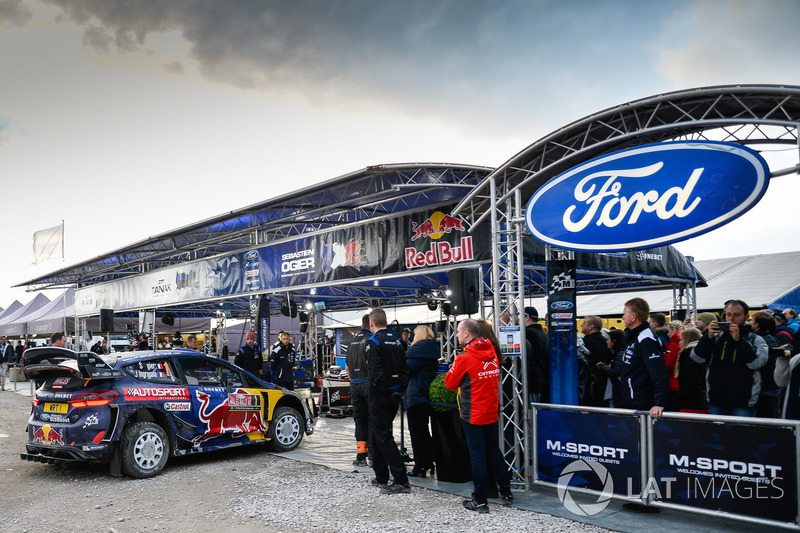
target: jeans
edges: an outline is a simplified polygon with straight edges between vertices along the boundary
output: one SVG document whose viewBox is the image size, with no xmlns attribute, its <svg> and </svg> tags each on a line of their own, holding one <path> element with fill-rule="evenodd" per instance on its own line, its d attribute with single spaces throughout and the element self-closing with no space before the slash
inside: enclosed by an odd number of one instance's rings
<svg viewBox="0 0 800 533">
<path fill-rule="evenodd" d="M 742 417 L 755 417 L 755 408 L 744 407 L 734 408 L 728 408 L 716 405 L 709 405 L 709 410 L 710 414 L 715 415 L 737 416 Z"/>
<path fill-rule="evenodd" d="M 488 497 L 489 471 L 490 467 L 503 495 L 510 494 L 510 479 L 508 469 L 499 447 L 498 422 L 482 425 L 475 425 L 462 420 L 466 440 L 469 451 L 474 485 L 472 496 L 477 503 L 486 503 Z"/>
</svg>

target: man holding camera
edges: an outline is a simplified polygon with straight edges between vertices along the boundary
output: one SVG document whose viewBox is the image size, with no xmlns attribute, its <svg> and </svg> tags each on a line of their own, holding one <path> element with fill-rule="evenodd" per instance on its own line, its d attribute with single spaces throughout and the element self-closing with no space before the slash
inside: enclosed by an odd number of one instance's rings
<svg viewBox="0 0 800 533">
<path fill-rule="evenodd" d="M 410 487 L 405 466 L 392 433 L 394 419 L 402 400 L 409 378 L 409 374 L 404 350 L 400 338 L 387 330 L 387 319 L 384 309 L 376 308 L 369 313 L 369 327 L 372 335 L 364 345 L 369 368 L 369 377 L 371 385 L 369 396 L 370 417 L 369 422 L 369 448 L 372 452 L 372 467 L 377 477 L 372 482 L 381 487 L 384 494 L 410 493 Z M 390 471 L 394 482 L 389 484 Z"/>
<path fill-rule="evenodd" d="M 701 364 L 708 364 L 709 368 L 707 377 L 710 414 L 721 415 L 754 417 L 761 386 L 761 380 L 758 371 L 768 360 L 768 347 L 764 339 L 755 334 L 746 322 L 749 315 L 749 308 L 746 303 L 740 300 L 730 300 L 725 303 L 725 321 L 712 321 L 691 353 L 691 358 Z"/>
</svg>

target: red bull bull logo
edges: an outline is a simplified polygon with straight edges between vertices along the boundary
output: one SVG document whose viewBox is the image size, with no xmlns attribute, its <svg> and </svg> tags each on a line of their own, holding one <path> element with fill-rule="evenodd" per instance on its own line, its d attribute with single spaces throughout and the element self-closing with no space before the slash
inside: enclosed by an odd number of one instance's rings
<svg viewBox="0 0 800 533">
<path fill-rule="evenodd" d="M 423 222 L 419 224 L 412 222 L 412 233 L 411 242 L 423 237 L 429 237 L 433 239 L 438 239 L 445 235 L 455 230 L 463 232 L 465 229 L 461 220 L 436 210 L 431 216 Z"/>
<path fill-rule="evenodd" d="M 35 444 L 39 443 L 47 445 L 57 445 L 64 446 L 63 435 L 63 429 L 59 431 L 52 428 L 49 424 L 45 424 L 34 432 L 32 442 Z"/>
<path fill-rule="evenodd" d="M 243 397 L 244 393 L 240 391 L 228 396 L 223 402 L 210 409 L 210 395 L 201 391 L 197 390 L 196 395 L 201 404 L 198 414 L 200 421 L 206 424 L 207 430 L 193 439 L 193 445 L 197 446 L 206 441 L 227 433 L 234 437 L 257 431 L 267 432 L 267 428 L 261 415 L 260 406 L 260 398 L 253 398 L 247 399 Z M 236 406 L 232 408 L 230 401 L 233 395 Z M 243 405 L 253 406 L 249 409 L 243 409 Z"/>
</svg>

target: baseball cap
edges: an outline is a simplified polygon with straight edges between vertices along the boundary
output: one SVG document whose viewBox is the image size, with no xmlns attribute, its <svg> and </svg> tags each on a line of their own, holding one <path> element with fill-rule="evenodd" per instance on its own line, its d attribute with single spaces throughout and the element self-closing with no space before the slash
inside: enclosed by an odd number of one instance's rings
<svg viewBox="0 0 800 533">
<path fill-rule="evenodd" d="M 705 324 L 709 324 L 714 321 L 718 319 L 717 318 L 714 314 L 709 312 L 704 312 L 706 313 L 701 313 L 697 315 L 697 319 L 703 321 Z"/>
<path fill-rule="evenodd" d="M 777 321 L 779 321 L 783 323 L 787 322 L 785 315 L 778 311 L 774 311 L 772 314 L 773 318 Z"/>
<path fill-rule="evenodd" d="M 525 307 L 524 310 L 524 314 L 530 317 L 531 319 L 538 320 L 538 312 L 536 308 L 534 307 Z"/>
</svg>

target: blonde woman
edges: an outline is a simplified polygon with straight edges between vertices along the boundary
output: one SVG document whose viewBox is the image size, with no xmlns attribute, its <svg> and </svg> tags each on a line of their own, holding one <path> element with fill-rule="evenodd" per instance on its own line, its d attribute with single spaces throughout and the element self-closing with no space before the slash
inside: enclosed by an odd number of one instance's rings
<svg viewBox="0 0 800 533">
<path fill-rule="evenodd" d="M 409 372 L 409 382 L 404 397 L 404 401 L 415 464 L 412 470 L 408 475 L 412 477 L 425 477 L 427 471 L 434 471 L 434 465 L 433 442 L 429 426 L 432 413 L 432 409 L 429 403 L 429 388 L 438 370 L 438 363 L 441 353 L 440 345 L 435 339 L 432 329 L 425 325 L 419 325 L 414 330 L 413 340 L 409 346 L 406 355 L 406 359 Z"/>
</svg>

